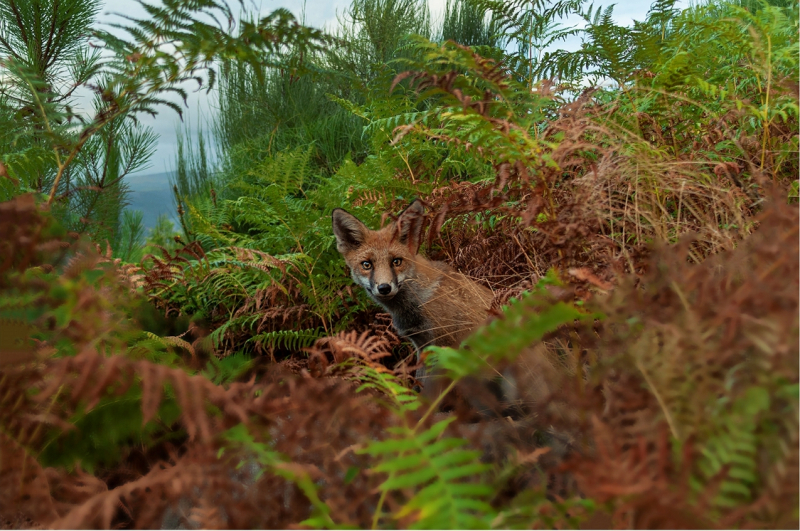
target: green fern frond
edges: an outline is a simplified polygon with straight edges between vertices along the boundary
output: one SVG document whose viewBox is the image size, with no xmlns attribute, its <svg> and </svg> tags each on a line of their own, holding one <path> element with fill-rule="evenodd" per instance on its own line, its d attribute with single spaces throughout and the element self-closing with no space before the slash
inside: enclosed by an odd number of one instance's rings
<svg viewBox="0 0 800 531">
<path fill-rule="evenodd" d="M 262 315 L 258 314 L 248 314 L 242 316 L 236 317 L 228 320 L 218 328 L 212 332 L 210 336 L 213 345 L 215 349 L 220 347 L 227 331 L 230 330 L 238 330 L 251 329 L 255 323 L 262 319 Z"/>
<path fill-rule="evenodd" d="M 392 409 L 399 413 L 417 410 L 421 405 L 419 395 L 407 387 L 400 384 L 395 376 L 387 372 L 380 372 L 369 366 L 357 365 L 350 369 L 350 373 L 359 381 L 363 383 L 358 388 L 355 392 L 360 392 L 366 389 L 371 389 L 379 391 L 383 397 L 385 397 L 390 401 Z"/>
<path fill-rule="evenodd" d="M 172 346 L 185 349 L 190 352 L 192 356 L 195 356 L 195 351 L 192 345 L 180 337 L 176 336 L 170 336 L 162 337 L 150 332 L 144 331 L 143 334 L 148 338 L 154 341 L 160 342 L 166 346 Z"/>
<path fill-rule="evenodd" d="M 395 437 L 382 441 L 372 442 L 362 452 L 379 459 L 379 464 L 372 469 L 389 475 L 379 488 L 384 498 L 389 492 L 410 489 L 416 492 L 392 517 L 398 520 L 412 518 L 413 522 L 408 526 L 413 529 L 484 529 L 489 527 L 495 512 L 488 502 L 493 492 L 489 485 L 477 480 L 491 468 L 479 461 L 480 452 L 463 449 L 467 442 L 460 438 L 442 437 L 444 430 L 456 418 L 452 417 L 438 422 L 426 430 L 419 432 L 406 427 L 389 429 Z M 376 512 L 376 520 L 382 516 Z"/>
<path fill-rule="evenodd" d="M 725 473 L 713 503 L 720 507 L 735 507 L 751 501 L 753 493 L 759 482 L 759 439 L 757 433 L 759 416 L 770 409 L 771 398 L 764 388 L 752 387 L 728 409 L 723 406 L 716 417 L 719 421 L 714 428 L 714 433 L 705 443 L 700 451 L 701 456 L 698 465 L 702 480 L 693 482 L 697 489 L 713 480 L 718 474 Z"/>
<path fill-rule="evenodd" d="M 253 336 L 244 343 L 250 345 L 255 345 L 261 348 L 271 351 L 278 349 L 284 349 L 294 351 L 298 351 L 311 346 L 317 340 L 326 336 L 325 331 L 320 329 L 305 329 L 301 330 L 280 330 L 258 334 Z"/>
<path fill-rule="evenodd" d="M 246 373 L 254 364 L 254 358 L 243 352 L 237 352 L 223 358 L 219 358 L 212 356 L 201 374 L 213 382 L 217 385 L 223 385 L 233 381 L 241 375 Z"/>
<path fill-rule="evenodd" d="M 132 342 L 127 351 L 127 355 L 134 359 L 145 359 L 149 361 L 156 361 L 159 363 L 169 365 L 175 365 L 179 359 L 178 355 L 170 349 L 166 348 L 169 346 L 157 335 L 143 332 L 141 337 Z"/>
</svg>

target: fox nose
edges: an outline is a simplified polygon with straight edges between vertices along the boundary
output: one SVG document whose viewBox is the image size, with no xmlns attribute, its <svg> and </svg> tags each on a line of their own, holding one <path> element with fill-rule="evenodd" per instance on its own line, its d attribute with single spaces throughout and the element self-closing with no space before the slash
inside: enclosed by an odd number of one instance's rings
<svg viewBox="0 0 800 531">
<path fill-rule="evenodd" d="M 388 295 L 391 291 L 392 290 L 391 285 L 387 284 L 380 284 L 377 288 L 379 294 L 384 295 Z"/>
</svg>

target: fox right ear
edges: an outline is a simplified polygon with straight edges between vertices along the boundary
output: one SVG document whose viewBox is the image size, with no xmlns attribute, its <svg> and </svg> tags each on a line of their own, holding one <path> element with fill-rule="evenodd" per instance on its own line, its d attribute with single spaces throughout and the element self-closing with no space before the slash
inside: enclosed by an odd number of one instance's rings
<svg viewBox="0 0 800 531">
<path fill-rule="evenodd" d="M 369 229 L 359 220 L 356 217 L 342 209 L 336 208 L 332 214 L 332 222 L 333 230 L 337 243 L 337 248 L 340 253 L 344 253 L 360 247 L 364 242 Z"/>
<path fill-rule="evenodd" d="M 400 243 L 408 246 L 411 251 L 415 254 L 418 252 L 421 241 L 422 231 L 425 211 L 423 203 L 416 198 L 398 217 L 396 221 L 397 238 Z"/>
</svg>

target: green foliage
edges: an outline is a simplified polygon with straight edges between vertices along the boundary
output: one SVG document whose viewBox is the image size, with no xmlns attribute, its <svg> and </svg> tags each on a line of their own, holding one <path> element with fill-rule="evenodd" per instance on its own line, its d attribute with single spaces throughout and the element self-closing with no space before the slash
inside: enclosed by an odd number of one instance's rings
<svg viewBox="0 0 800 531">
<path fill-rule="evenodd" d="M 711 481 L 726 468 L 725 479 L 722 483 L 715 503 L 723 506 L 732 507 L 752 500 L 752 490 L 758 481 L 757 458 L 758 446 L 756 433 L 757 427 L 756 420 L 760 413 L 769 410 L 770 400 L 765 389 L 756 387 L 748 390 L 746 394 L 733 403 L 730 411 L 720 412 L 726 419 L 724 425 L 715 426 L 712 431 L 720 430 L 707 440 L 703 450 L 703 456 L 699 466 L 704 482 Z M 700 491 L 702 483 L 697 482 L 694 487 Z"/>
<path fill-rule="evenodd" d="M 180 438 L 182 434 L 171 431 L 170 426 L 180 417 L 180 408 L 173 399 L 167 399 L 160 406 L 157 414 L 158 422 L 143 423 L 141 400 L 141 389 L 133 387 L 123 396 L 103 399 L 89 411 L 79 410 L 69 421 L 75 428 L 62 433 L 52 432 L 49 439 L 45 442 L 39 458 L 45 466 L 63 467 L 70 471 L 78 464 L 89 473 L 93 473 L 96 468 L 112 466 L 119 462 L 129 448 L 144 447 L 151 447 L 162 440 Z"/>
<path fill-rule="evenodd" d="M 546 64 L 551 52 L 546 50 L 557 45 L 569 37 L 577 35 L 579 31 L 573 28 L 564 27 L 561 21 L 578 12 L 584 0 L 560 0 L 553 2 L 542 0 L 531 1 L 523 0 L 515 0 L 508 2 L 493 0 L 469 0 L 477 9 L 491 11 L 500 47 L 511 51 L 502 58 L 507 61 L 518 80 L 531 89 L 536 82 L 544 77 L 541 64 Z"/>
<path fill-rule="evenodd" d="M 418 97 L 436 105 L 429 113 L 397 115 L 386 120 L 384 129 L 395 131 L 394 144 L 411 133 L 465 147 L 464 152 L 456 154 L 462 158 L 470 158 L 494 165 L 519 161 L 537 165 L 553 165 L 549 153 L 553 146 L 539 137 L 539 130 L 555 104 L 551 98 L 531 92 L 528 86 L 498 74 L 496 61 L 482 58 L 471 50 L 447 43 L 441 46 L 420 38 L 413 38 L 415 58 L 401 61 L 405 69 L 444 80 L 449 72 L 470 72 L 470 76 L 458 75 L 446 88 L 439 83 L 425 84 Z M 487 91 L 499 97 L 489 105 L 474 107 L 469 102 L 482 101 Z M 508 121 L 515 123 L 515 127 L 502 127 Z"/>
<path fill-rule="evenodd" d="M 499 43 L 499 36 L 495 27 L 495 20 L 491 18 L 485 7 L 468 0 L 448 0 L 445 6 L 444 19 L 442 23 L 441 40 L 452 40 L 462 45 L 474 47 L 497 47 Z"/>
<path fill-rule="evenodd" d="M 191 346 L 185 341 L 175 336 L 160 335 L 145 330 L 140 334 L 129 341 L 129 345 L 126 353 L 129 358 L 134 359 L 143 359 L 161 364 L 167 366 L 179 366 L 183 365 L 183 361 L 176 351 L 182 349 L 193 350 Z M 143 324 L 141 328 L 146 328 Z"/>
<path fill-rule="evenodd" d="M 78 62 L 87 51 L 82 40 L 86 35 L 100 7 L 100 0 L 72 0 L 65 2 L 55 2 L 48 0 L 10 0 L 0 7 L 0 18 L 3 22 L 3 36 L 0 40 L 0 53 L 11 57 L 31 67 L 43 79 L 50 75 L 50 82 L 70 68 L 77 69 L 82 67 Z M 59 28 L 58 32 L 53 35 L 51 28 Z M 69 61 L 62 60 L 69 57 Z"/>
<path fill-rule="evenodd" d="M 159 248 L 163 249 L 169 252 L 174 252 L 177 248 L 177 244 L 174 239 L 178 234 L 175 229 L 174 225 L 167 214 L 162 214 L 157 219 L 155 226 L 151 228 L 147 237 L 143 254 L 157 254 L 160 256 Z"/>
<path fill-rule="evenodd" d="M 261 349 L 269 351 L 274 351 L 278 349 L 293 351 L 299 351 L 314 344 L 315 341 L 327 335 L 324 330 L 314 329 L 306 330 L 281 330 L 253 335 L 251 338 L 247 340 L 246 344 L 255 344 Z"/>
<path fill-rule="evenodd" d="M 360 63 L 367 63 L 372 72 L 366 76 L 365 81 L 369 81 L 378 72 L 381 64 L 385 64 L 397 56 L 398 51 L 408 35 L 421 35 L 427 37 L 431 37 L 431 27 L 430 14 L 427 2 L 416 0 L 354 0 L 345 15 L 345 21 L 351 23 L 343 25 L 341 36 L 351 42 L 361 56 Z"/>
<path fill-rule="evenodd" d="M 347 90 L 348 84 L 342 78 L 344 74 L 334 71 L 329 75 L 295 77 L 288 71 L 259 67 L 259 71 L 239 62 L 232 62 L 224 64 L 221 71 L 219 101 L 220 110 L 215 125 L 215 138 L 222 151 L 226 154 L 224 161 L 226 173 L 236 175 L 237 165 L 245 161 L 260 160 L 246 158 L 251 153 L 257 157 L 271 156 L 283 151 L 308 148 L 312 150 L 311 163 L 324 174 L 332 174 L 348 155 L 359 160 L 365 156 L 367 148 L 361 134 L 362 120 L 343 109 L 331 99 L 332 95 L 351 97 L 352 91 Z"/>
<path fill-rule="evenodd" d="M 473 529 L 491 527 L 499 513 L 489 504 L 493 491 L 485 475 L 492 468 L 479 461 L 480 453 L 466 448 L 468 442 L 461 438 L 443 436 L 445 429 L 456 417 L 445 418 L 425 429 L 425 420 L 436 411 L 439 402 L 462 378 L 478 374 L 488 366 L 493 366 L 504 360 L 513 360 L 520 351 L 561 325 L 586 316 L 564 302 L 548 306 L 543 299 L 544 285 L 554 282 L 549 276 L 532 292 L 509 306 L 503 318 L 480 329 L 467 339 L 461 349 L 429 347 L 437 366 L 445 369 L 452 383 L 416 424 L 409 423 L 407 414 L 420 408 L 419 398 L 397 383 L 394 377 L 367 367 L 356 367 L 351 371 L 363 383 L 357 391 L 374 390 L 379 392 L 379 399 L 404 419 L 406 424 L 388 430 L 392 437 L 385 440 L 370 442 L 363 451 L 379 460 L 372 470 L 387 474 L 387 479 L 380 484 L 381 499 L 373 518 L 373 528 L 383 518 L 390 517 L 399 521 L 412 517 L 411 527 L 416 529 L 443 528 Z M 413 489 L 414 494 L 403 502 L 402 508 L 390 515 L 380 513 L 385 497 L 405 489 Z M 514 518 L 509 513 L 501 518 Z"/>
<path fill-rule="evenodd" d="M 143 258 L 144 254 L 143 243 L 144 245 L 144 236 L 143 213 L 139 211 L 124 210 L 118 232 L 118 237 L 114 239 L 120 244 L 114 248 L 115 257 L 121 258 L 124 262 L 137 262 Z"/>
<path fill-rule="evenodd" d="M 181 112 L 176 104 L 163 98 L 170 93 L 185 97 L 185 90 L 177 85 L 188 80 L 203 84 L 203 72 L 207 75 L 208 88 L 212 87 L 218 77 L 212 63 L 216 60 L 233 58 L 252 65 L 267 64 L 297 69 L 301 68 L 302 54 L 319 50 L 329 41 L 323 32 L 299 25 L 288 10 L 279 9 L 257 21 L 242 21 L 237 35 L 232 34 L 232 22 L 235 18 L 229 4 L 220 0 L 199 0 L 186 6 L 171 1 L 160 7 L 141 3 L 150 18 L 130 20 L 130 25 L 115 25 L 131 35 L 131 40 L 120 39 L 107 32 L 96 32 L 114 54 L 114 59 L 106 64 L 114 77 L 106 89 L 114 93 L 127 93 L 140 95 L 127 106 L 132 112 L 155 112 L 155 105 L 165 105 Z M 201 20 L 200 14 L 229 21 L 228 27 Z M 290 44 L 297 55 L 287 58 L 282 52 Z M 164 51 L 166 46 L 176 47 L 170 54 Z"/>
<path fill-rule="evenodd" d="M 749 387 L 739 397 L 723 396 L 712 405 L 711 418 L 715 419 L 701 431 L 705 438 L 697 468 L 697 475 L 692 482 L 692 486 L 698 495 L 702 493 L 704 485 L 720 480 L 719 489 L 713 501 L 717 507 L 728 509 L 750 503 L 755 499 L 757 492 L 765 487 L 759 463 L 767 455 L 785 455 L 787 450 L 773 446 L 780 438 L 781 425 L 775 423 L 774 412 L 777 404 L 797 403 L 798 397 L 798 384 L 779 379 L 775 394 L 771 397 L 767 388 L 774 386 L 773 382 L 764 381 L 762 385 Z M 728 385 L 735 386 L 736 374 L 742 367 L 735 367 L 728 376 Z"/>
<path fill-rule="evenodd" d="M 557 51 L 543 55 L 537 71 L 539 75 L 553 76 L 578 85 L 585 79 L 594 84 L 607 77 L 616 84 L 604 97 L 618 101 L 621 110 L 610 116 L 610 127 L 644 135 L 646 141 L 655 141 L 642 128 L 641 117 L 645 114 L 657 123 L 671 123 L 665 149 L 673 149 L 676 156 L 692 151 L 692 140 L 705 131 L 702 125 L 713 119 L 716 128 L 723 128 L 725 133 L 709 155 L 713 159 L 748 156 L 742 151 L 745 137 L 756 136 L 759 146 L 755 163 L 761 171 L 770 163 L 782 175 L 790 175 L 796 166 L 788 161 L 797 151 L 796 136 L 776 138 L 769 131 L 798 123 L 797 99 L 779 87 L 781 79 L 794 79 L 798 74 L 797 30 L 798 26 L 798 6 L 765 5 L 753 11 L 725 2 L 712 2 L 678 11 L 671 0 L 653 3 L 644 21 L 638 21 L 630 28 L 618 26 L 612 20 L 613 6 L 604 9 L 590 7 L 582 15 L 586 23 L 583 46 L 576 52 Z"/>
<path fill-rule="evenodd" d="M 88 47 L 87 39 L 100 3 L 94 0 L 71 0 L 64 2 L 45 0 L 15 0 L 4 4 L 0 10 L 0 53 L 7 56 L 4 66 L 5 75 L 0 85 L 4 137 L 3 162 L 12 181 L 4 181 L 2 195 L 6 199 L 28 192 L 47 193 L 57 215 L 72 231 L 89 233 L 97 243 L 112 243 L 114 248 L 125 245 L 119 232 L 120 215 L 126 196 L 125 176 L 144 167 L 154 150 L 155 136 L 150 129 L 125 120 L 125 112 L 105 116 L 106 128 L 86 134 L 86 117 L 74 110 L 78 106 L 75 97 L 77 88 L 101 85 L 109 78 L 103 69 L 99 50 Z M 96 93 L 91 107 L 98 113 L 109 103 Z"/>
<path fill-rule="evenodd" d="M 444 436 L 444 431 L 456 418 L 451 416 L 424 429 L 424 421 L 436 408 L 435 403 L 417 424 L 409 424 L 407 415 L 405 425 L 389 429 L 389 437 L 385 440 L 371 442 L 360 452 L 374 457 L 378 463 L 371 470 L 387 475 L 380 487 L 381 497 L 373 517 L 373 528 L 386 518 L 401 522 L 411 518 L 411 529 L 454 528 L 467 529 L 488 527 L 496 511 L 487 503 L 493 491 L 488 484 L 478 481 L 491 469 L 488 465 L 478 462 L 479 453 L 465 448 L 467 441 L 460 438 Z M 372 390 L 379 392 L 378 399 L 400 415 L 417 410 L 421 405 L 418 395 L 398 384 L 392 375 L 368 367 L 356 366 L 350 370 L 362 383 L 357 391 Z M 382 507 L 386 498 L 400 493 L 413 488 L 414 495 L 406 499 L 400 509 L 392 514 L 382 514 Z"/>
<path fill-rule="evenodd" d="M 477 476 L 489 470 L 488 466 L 477 461 L 480 453 L 462 448 L 467 443 L 463 439 L 442 437 L 443 431 L 455 418 L 451 417 L 438 422 L 426 430 L 419 431 L 401 427 L 391 431 L 397 438 L 371 443 L 364 451 L 373 456 L 381 458 L 380 462 L 373 470 L 386 473 L 390 477 L 379 486 L 382 493 L 403 489 L 413 488 L 416 492 L 393 517 L 400 519 L 410 515 L 415 516 L 414 529 L 446 528 L 471 529 L 486 529 L 492 520 L 494 511 L 486 501 L 493 491 L 488 484 L 464 483 L 465 479 Z M 375 522 L 381 517 L 380 512 L 375 513 Z"/>
<path fill-rule="evenodd" d="M 205 137 L 202 129 L 198 131 L 197 140 L 193 139 L 187 125 L 185 133 L 178 132 L 177 139 L 176 171 L 170 175 L 170 181 L 176 194 L 176 206 L 181 206 L 182 198 L 197 196 L 208 196 L 215 187 L 214 176 L 210 168 L 211 164 L 206 146 Z"/>
<path fill-rule="evenodd" d="M 112 243 L 115 248 L 125 243 L 117 241 L 119 221 L 125 197 L 124 176 L 145 166 L 154 149 L 155 137 L 151 130 L 141 127 L 134 121 L 138 113 L 156 114 L 159 106 L 182 112 L 170 95 L 187 96 L 181 84 L 191 80 L 211 88 L 216 80 L 215 59 L 235 57 L 252 65 L 278 64 L 299 72 L 303 60 L 283 57 L 284 45 L 291 44 L 298 53 L 319 51 L 328 40 L 322 32 L 300 26 L 286 10 L 279 10 L 257 21 L 241 23 L 238 36 L 231 33 L 233 29 L 200 20 L 205 16 L 233 20 L 231 9 L 226 1 L 208 0 L 185 5 L 174 1 L 159 7 L 142 4 L 151 19 L 129 19 L 129 25 L 117 25 L 131 40 L 101 30 L 94 33 L 108 53 L 101 55 L 98 47 L 88 47 L 87 37 L 99 5 L 96 0 L 71 0 L 62 3 L 49 0 L 16 1 L 4 4 L 0 16 L 3 22 L 0 46 L 9 57 L 5 62 L 0 115 L 13 124 L 5 128 L 4 142 L 13 148 L 4 153 L 3 164 L 16 182 L 16 191 L 3 182 L 5 198 L 32 190 L 48 194 L 48 202 L 73 231 L 89 232 L 95 241 Z M 74 91 L 81 86 L 94 91 L 93 116 L 84 116 L 74 111 Z"/>
<path fill-rule="evenodd" d="M 253 358 L 243 353 L 239 352 L 226 357 L 219 359 L 215 357 L 211 357 L 206 367 L 201 373 L 205 377 L 212 381 L 217 385 L 229 384 L 245 373 L 251 368 L 254 362 Z"/>
<path fill-rule="evenodd" d="M 361 385 L 358 387 L 357 392 L 361 392 L 365 390 L 375 390 L 379 392 L 378 400 L 389 400 L 389 406 L 400 413 L 404 413 L 408 411 L 415 411 L 420 408 L 422 404 L 418 395 L 407 387 L 400 384 L 394 376 L 385 372 L 379 372 L 368 367 L 366 368 L 360 368 L 355 373 Z"/>
</svg>

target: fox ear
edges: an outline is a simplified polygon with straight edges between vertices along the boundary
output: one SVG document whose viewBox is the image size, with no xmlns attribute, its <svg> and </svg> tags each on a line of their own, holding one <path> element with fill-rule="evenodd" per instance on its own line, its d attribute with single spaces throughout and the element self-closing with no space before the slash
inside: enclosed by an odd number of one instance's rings
<svg viewBox="0 0 800 531">
<path fill-rule="evenodd" d="M 369 230 L 363 223 L 354 216 L 342 209 L 336 208 L 332 214 L 332 222 L 333 230 L 337 243 L 337 248 L 340 253 L 344 253 L 360 247 L 365 241 L 366 235 Z"/>
<path fill-rule="evenodd" d="M 414 253 L 418 251 L 421 241 L 421 236 L 424 218 L 424 206 L 420 200 L 414 200 L 400 215 L 396 221 L 397 233 L 397 238 L 400 243 L 408 246 L 410 250 Z"/>
</svg>

